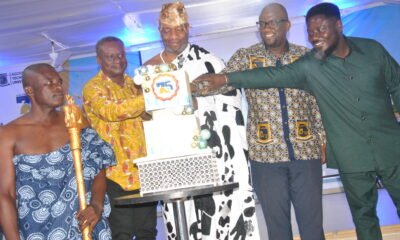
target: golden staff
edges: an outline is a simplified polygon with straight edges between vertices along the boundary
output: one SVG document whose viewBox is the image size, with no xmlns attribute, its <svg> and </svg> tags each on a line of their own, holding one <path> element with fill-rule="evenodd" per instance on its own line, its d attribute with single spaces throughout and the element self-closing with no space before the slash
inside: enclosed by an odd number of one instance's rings
<svg viewBox="0 0 400 240">
<path fill-rule="evenodd" d="M 65 114 L 65 123 L 69 133 L 70 141 L 70 145 L 73 157 L 73 162 L 75 170 L 79 201 L 80 210 L 86 209 L 86 193 L 85 186 L 83 178 L 82 170 L 81 147 L 80 137 L 80 133 L 83 123 L 82 114 L 79 107 L 75 104 L 73 99 L 70 95 L 66 95 L 67 105 L 63 106 L 63 110 Z M 92 240 L 91 236 L 89 226 L 82 230 L 82 236 L 84 240 Z"/>
</svg>

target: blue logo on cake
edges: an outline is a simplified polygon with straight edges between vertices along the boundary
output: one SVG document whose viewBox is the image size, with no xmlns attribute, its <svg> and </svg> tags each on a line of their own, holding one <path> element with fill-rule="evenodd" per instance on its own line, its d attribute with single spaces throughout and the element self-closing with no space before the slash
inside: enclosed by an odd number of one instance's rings
<svg viewBox="0 0 400 240">
<path fill-rule="evenodd" d="M 10 83 L 7 76 L 7 73 L 0 73 L 0 85 L 1 87 L 5 86 L 10 85 Z"/>
<path fill-rule="evenodd" d="M 166 73 L 164 74 L 160 74 L 156 77 L 155 77 L 152 85 L 152 89 L 154 94 L 156 98 L 163 101 L 170 100 L 177 96 L 179 89 L 179 83 L 175 76 L 176 75 Z"/>
<path fill-rule="evenodd" d="M 146 111 L 150 111 L 164 109 L 172 109 L 176 111 L 186 106 L 192 106 L 192 99 L 188 80 L 186 72 L 182 70 L 166 72 L 157 72 L 153 71 L 157 66 L 153 68 L 148 66 L 147 66 L 152 74 L 148 75 L 135 75 L 135 83 L 141 85 L 143 91 L 145 102 Z"/>
</svg>

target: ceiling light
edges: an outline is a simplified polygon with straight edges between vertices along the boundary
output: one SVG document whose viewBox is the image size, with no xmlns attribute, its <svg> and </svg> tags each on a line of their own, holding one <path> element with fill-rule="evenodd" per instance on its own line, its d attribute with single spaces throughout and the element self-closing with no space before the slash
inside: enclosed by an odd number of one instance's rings
<svg viewBox="0 0 400 240">
<path fill-rule="evenodd" d="M 140 21 L 139 20 L 138 16 L 134 13 L 126 13 L 123 18 L 123 21 L 125 25 L 131 32 L 136 33 L 143 33 L 144 31 L 144 30 Z"/>
</svg>

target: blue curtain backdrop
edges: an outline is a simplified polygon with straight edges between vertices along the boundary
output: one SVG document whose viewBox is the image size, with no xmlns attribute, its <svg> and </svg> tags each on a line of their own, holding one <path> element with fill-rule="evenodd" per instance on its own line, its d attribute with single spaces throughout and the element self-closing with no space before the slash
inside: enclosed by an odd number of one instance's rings
<svg viewBox="0 0 400 240">
<path fill-rule="evenodd" d="M 398 63 L 400 62 L 400 4 L 390 4 L 386 5 L 370 8 L 355 12 L 341 18 L 344 25 L 344 31 L 345 35 L 349 36 L 362 37 L 374 39 L 381 43 Z"/>
</svg>

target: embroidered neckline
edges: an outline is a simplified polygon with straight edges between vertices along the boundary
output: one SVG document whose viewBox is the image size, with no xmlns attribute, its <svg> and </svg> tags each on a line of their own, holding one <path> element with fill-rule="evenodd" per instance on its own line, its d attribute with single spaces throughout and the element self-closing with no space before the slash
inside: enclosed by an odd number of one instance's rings
<svg viewBox="0 0 400 240">
<path fill-rule="evenodd" d="M 189 43 L 184 50 L 174 58 L 171 62 L 172 63 L 176 62 L 176 64 L 178 68 L 179 69 L 183 67 L 183 62 L 184 64 L 187 55 L 188 55 L 190 48 L 191 45 Z M 162 56 L 165 51 L 165 49 L 159 53 L 159 56 L 163 64 L 167 64 L 167 63 L 163 57 L 164 56 Z"/>
<path fill-rule="evenodd" d="M 179 61 L 177 62 L 179 62 L 183 61 L 180 59 L 183 59 L 183 54 L 182 54 L 183 52 L 179 54 L 170 62 L 172 63 L 177 60 Z M 159 55 L 161 60 L 163 64 L 168 64 L 163 57 L 164 56 L 162 56 L 165 51 L 166 50 L 164 50 L 160 52 Z"/>
</svg>

